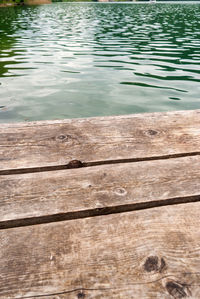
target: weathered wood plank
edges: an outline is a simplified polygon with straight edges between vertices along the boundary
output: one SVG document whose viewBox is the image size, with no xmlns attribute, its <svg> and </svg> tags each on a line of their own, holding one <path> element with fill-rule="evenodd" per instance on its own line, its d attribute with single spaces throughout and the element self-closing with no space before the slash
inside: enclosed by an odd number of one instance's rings
<svg viewBox="0 0 200 299">
<path fill-rule="evenodd" d="M 199 203 L 188 203 L 182 205 L 163 207 L 113 215 L 102 216 L 62 222 L 38 225 L 20 228 L 14 228 L 0 231 L 0 298 L 33 298 L 46 295 L 50 298 L 94 298 L 117 298 L 148 299 L 199 298 L 200 290 L 200 232 Z"/>
<path fill-rule="evenodd" d="M 0 176 L 0 228 L 7 227 L 7 221 L 27 218 L 40 217 L 68 213 L 70 218 L 81 216 L 81 211 L 89 211 L 89 215 L 94 214 L 93 210 L 104 208 L 130 205 L 132 210 L 138 207 L 143 203 L 149 203 L 149 207 L 154 202 L 165 201 L 171 199 L 184 198 L 187 202 L 197 195 L 197 200 L 200 200 L 200 156 L 194 156 L 163 160 L 97 166 L 77 169 L 54 171 L 38 173 L 33 173 L 17 175 Z"/>
<path fill-rule="evenodd" d="M 105 161 L 135 159 L 191 153 L 199 151 L 200 145 L 200 110 L 189 111 L 147 114 L 124 116 L 54 121 L 50 121 L 21 124 L 1 124 L 0 133 L 0 170 L 33 167 L 42 167 L 60 165 L 64 165 L 75 159 L 85 162 Z"/>
</svg>

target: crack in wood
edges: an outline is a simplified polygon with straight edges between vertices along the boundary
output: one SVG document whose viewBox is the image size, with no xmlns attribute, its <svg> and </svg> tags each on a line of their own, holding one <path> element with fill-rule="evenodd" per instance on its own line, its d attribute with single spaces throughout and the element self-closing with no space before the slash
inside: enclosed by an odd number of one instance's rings
<svg viewBox="0 0 200 299">
<path fill-rule="evenodd" d="M 22 174 L 29 173 L 42 172 L 55 171 L 67 169 L 71 169 L 83 167 L 88 167 L 105 165 L 110 164 L 128 163 L 141 162 L 157 160 L 161 160 L 178 158 L 185 157 L 197 156 L 200 155 L 199 151 L 195 152 L 187 153 L 174 154 L 158 156 L 150 157 L 122 159 L 103 161 L 84 162 L 77 160 L 73 160 L 68 163 L 69 164 L 62 165 L 44 166 L 40 167 L 20 168 L 16 169 L 12 169 L 0 170 L 0 175 L 7 175 Z"/>
<path fill-rule="evenodd" d="M 17 299 L 23 299 L 36 298 L 40 298 L 50 296 L 64 295 L 67 294 L 78 292 L 78 293 L 86 291 L 102 291 L 111 290 L 115 288 L 76 288 L 78 289 L 74 289 L 67 291 L 66 291 L 55 293 L 39 295 L 30 296 L 20 297 Z M 79 299 L 79 297 L 77 298 Z"/>
<path fill-rule="evenodd" d="M 164 200 L 156 200 L 149 202 L 144 202 L 132 204 L 121 205 L 110 207 L 106 207 L 72 212 L 55 214 L 37 217 L 19 219 L 3 221 L 0 221 L 0 229 L 7 229 L 17 227 L 28 226 L 48 223 L 53 222 L 67 221 L 72 220 L 106 215 L 120 213 L 130 212 L 134 211 L 160 207 L 171 205 L 183 204 L 195 202 L 200 202 L 200 195 L 196 195 L 194 196 L 180 197 L 172 198 Z"/>
</svg>

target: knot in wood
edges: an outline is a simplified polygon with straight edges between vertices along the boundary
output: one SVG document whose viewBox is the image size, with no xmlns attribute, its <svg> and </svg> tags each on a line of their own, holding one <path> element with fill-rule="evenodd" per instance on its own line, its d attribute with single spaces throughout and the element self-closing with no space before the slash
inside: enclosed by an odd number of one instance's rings
<svg viewBox="0 0 200 299">
<path fill-rule="evenodd" d="M 79 292 L 77 295 L 77 298 L 80 299 L 85 298 L 85 294 L 83 292 Z"/>
<path fill-rule="evenodd" d="M 67 164 L 68 168 L 78 168 L 83 167 L 83 163 L 81 161 L 77 160 L 73 160 L 71 161 Z"/>
<path fill-rule="evenodd" d="M 119 187 L 121 188 L 117 188 L 115 191 L 116 194 L 119 195 L 126 195 L 127 193 L 127 191 L 123 188 Z"/>
<path fill-rule="evenodd" d="M 160 272 L 160 273 L 164 271 L 165 270 L 167 266 L 166 267 L 166 263 L 165 261 L 162 257 L 160 258 L 157 256 L 149 256 L 146 260 L 144 264 L 144 267 L 145 271 L 150 272 Z"/>
<path fill-rule="evenodd" d="M 178 283 L 173 281 L 169 281 L 168 283 L 167 281 L 166 288 L 167 290 L 170 295 L 174 297 L 172 298 L 179 299 L 189 296 L 188 295 L 186 289 L 189 287 L 185 284 Z"/>
<path fill-rule="evenodd" d="M 148 131 L 147 129 L 147 134 L 153 136 L 158 134 L 159 133 L 155 130 L 149 129 Z"/>
<path fill-rule="evenodd" d="M 66 138 L 66 136 L 65 135 L 61 135 L 57 137 L 62 140 Z"/>
<path fill-rule="evenodd" d="M 68 136 L 62 134 L 57 137 L 57 139 L 61 140 L 59 141 L 63 141 L 69 138 L 68 137 Z"/>
<path fill-rule="evenodd" d="M 144 268 L 147 272 L 158 271 L 159 267 L 158 262 L 159 261 L 157 256 L 151 256 L 147 258 L 144 265 Z"/>
</svg>

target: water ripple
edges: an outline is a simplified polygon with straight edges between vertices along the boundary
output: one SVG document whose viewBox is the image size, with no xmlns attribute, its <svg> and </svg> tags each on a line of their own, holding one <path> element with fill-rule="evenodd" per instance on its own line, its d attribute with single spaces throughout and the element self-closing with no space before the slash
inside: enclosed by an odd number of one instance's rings
<svg viewBox="0 0 200 299">
<path fill-rule="evenodd" d="M 136 3 L 57 3 L 45 6 L 19 7 L 0 8 L 0 122 L 47 119 L 96 116 L 182 109 L 195 109 L 200 108 L 200 26 L 200 3 L 159 3 L 155 5 Z"/>
</svg>

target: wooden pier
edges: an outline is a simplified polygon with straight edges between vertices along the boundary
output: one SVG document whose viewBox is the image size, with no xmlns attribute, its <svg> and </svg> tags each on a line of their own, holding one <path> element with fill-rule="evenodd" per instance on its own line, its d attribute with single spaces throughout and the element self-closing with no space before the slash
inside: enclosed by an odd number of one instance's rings
<svg viewBox="0 0 200 299">
<path fill-rule="evenodd" d="M 185 298 L 196 299 L 200 298 L 200 134 L 200 110 L 122 116 L 24 123 L 1 124 L 0 131 L 0 298 L 5 299 L 11 298 L 86 299 L 174 299 Z"/>
</svg>

